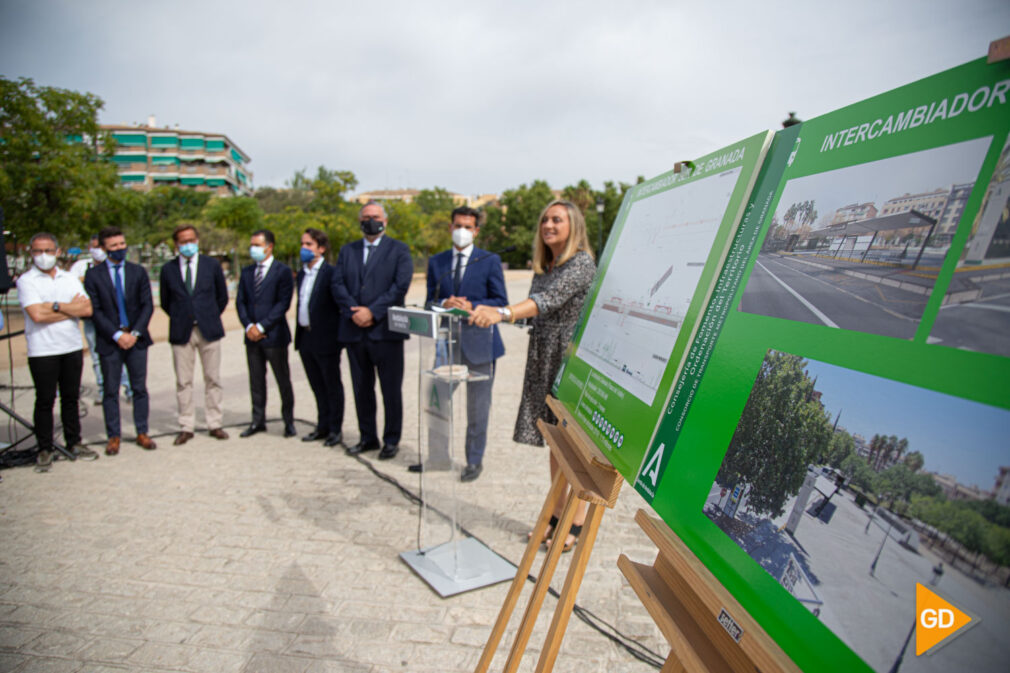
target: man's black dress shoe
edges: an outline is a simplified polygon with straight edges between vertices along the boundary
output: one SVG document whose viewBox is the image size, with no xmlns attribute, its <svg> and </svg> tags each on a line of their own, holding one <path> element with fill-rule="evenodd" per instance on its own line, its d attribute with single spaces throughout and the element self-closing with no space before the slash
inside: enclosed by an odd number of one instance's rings
<svg viewBox="0 0 1010 673">
<path fill-rule="evenodd" d="M 293 422 L 285 424 L 283 435 L 286 439 L 297 435 L 297 432 Z"/>
<path fill-rule="evenodd" d="M 302 437 L 302 441 L 307 442 L 316 441 L 327 437 L 327 433 L 322 433 L 317 429 Z"/>
<path fill-rule="evenodd" d="M 394 444 L 385 444 L 382 449 L 378 455 L 378 460 L 387 460 L 391 459 L 396 456 L 399 450 L 398 445 Z"/>
<path fill-rule="evenodd" d="M 342 443 L 342 432 L 337 433 L 330 433 L 324 442 L 324 446 L 329 447 L 334 447 Z"/>
<path fill-rule="evenodd" d="M 260 432 L 265 432 L 267 428 L 263 425 L 251 425 L 240 433 L 240 437 L 244 438 L 249 437 Z"/>
<path fill-rule="evenodd" d="M 482 472 L 482 464 L 472 465 L 468 464 L 461 472 L 460 480 L 463 482 L 470 482 L 476 480 Z"/>
<path fill-rule="evenodd" d="M 346 453 L 349 455 L 357 455 L 366 451 L 375 450 L 380 448 L 378 441 L 374 441 L 370 442 L 360 442 L 346 449 Z"/>
<path fill-rule="evenodd" d="M 421 473 L 424 471 L 424 467 L 422 463 L 418 463 L 416 464 L 412 464 L 408 466 L 407 471 L 413 473 Z"/>
</svg>

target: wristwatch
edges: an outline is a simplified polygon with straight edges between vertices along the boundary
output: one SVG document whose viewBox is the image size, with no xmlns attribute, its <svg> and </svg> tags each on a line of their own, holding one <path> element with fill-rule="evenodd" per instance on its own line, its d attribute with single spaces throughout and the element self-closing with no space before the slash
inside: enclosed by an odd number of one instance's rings
<svg viewBox="0 0 1010 673">
<path fill-rule="evenodd" d="M 514 319 L 512 309 L 508 306 L 503 307 L 498 307 L 497 311 L 503 318 L 505 320 L 511 323 Z"/>
<path fill-rule="evenodd" d="M 51 307 L 53 312 L 60 312 L 60 306 L 59 302 L 53 302 L 53 303 Z"/>
<path fill-rule="evenodd" d="M 136 338 L 140 338 L 141 336 L 141 332 L 137 330 L 133 330 L 129 333 L 132 335 Z"/>
</svg>

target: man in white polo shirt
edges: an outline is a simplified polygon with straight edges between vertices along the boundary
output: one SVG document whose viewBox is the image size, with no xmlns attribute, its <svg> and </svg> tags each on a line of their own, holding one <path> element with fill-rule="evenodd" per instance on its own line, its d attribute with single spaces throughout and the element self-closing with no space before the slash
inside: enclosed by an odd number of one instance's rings
<svg viewBox="0 0 1010 673">
<path fill-rule="evenodd" d="M 66 447 L 79 458 L 92 461 L 98 457 L 96 453 L 80 444 L 81 432 L 78 404 L 83 358 L 79 319 L 91 316 L 93 307 L 79 280 L 71 274 L 58 268 L 55 263 L 60 251 L 55 236 L 48 233 L 37 233 L 29 240 L 33 266 L 19 277 L 17 284 L 19 300 L 24 313 L 29 366 L 36 391 L 33 423 L 39 450 L 36 469 L 43 472 L 48 471 L 52 461 L 53 435 L 53 408 L 58 387 L 61 400 L 61 419 Z"/>
</svg>

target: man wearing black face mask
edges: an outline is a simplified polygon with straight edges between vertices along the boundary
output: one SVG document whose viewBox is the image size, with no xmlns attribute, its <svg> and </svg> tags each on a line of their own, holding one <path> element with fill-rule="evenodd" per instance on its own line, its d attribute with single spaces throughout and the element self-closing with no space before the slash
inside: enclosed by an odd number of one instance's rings
<svg viewBox="0 0 1010 673">
<path fill-rule="evenodd" d="M 125 363 L 133 393 L 133 415 L 137 434 L 136 443 L 146 450 L 155 450 L 156 444 L 148 433 L 149 400 L 146 385 L 148 347 L 153 344 L 147 329 L 153 313 L 153 303 L 149 278 L 145 269 L 138 264 L 126 261 L 127 247 L 124 235 L 119 228 L 110 226 L 99 231 L 99 243 L 107 255 L 106 262 L 91 268 L 86 274 L 84 284 L 93 305 L 93 320 L 97 335 L 97 350 L 99 354 L 104 378 L 103 410 L 108 439 L 106 455 L 116 455 L 120 451 L 121 429 L 118 393 L 119 374 Z"/>
<path fill-rule="evenodd" d="M 402 426 L 402 385 L 404 362 L 404 341 L 408 336 L 389 330 L 386 315 L 389 307 L 402 305 L 411 281 L 413 269 L 409 249 L 406 244 L 384 235 L 388 216 L 381 204 L 371 200 L 358 212 L 363 239 L 344 245 L 340 250 L 331 286 L 332 295 L 341 312 L 337 338 L 347 349 L 358 420 L 360 439 L 357 444 L 348 448 L 346 453 L 353 455 L 380 448 L 376 424 L 375 378 L 377 373 L 382 392 L 385 420 L 382 449 L 378 456 L 382 460 L 393 458 L 397 454 Z"/>
</svg>

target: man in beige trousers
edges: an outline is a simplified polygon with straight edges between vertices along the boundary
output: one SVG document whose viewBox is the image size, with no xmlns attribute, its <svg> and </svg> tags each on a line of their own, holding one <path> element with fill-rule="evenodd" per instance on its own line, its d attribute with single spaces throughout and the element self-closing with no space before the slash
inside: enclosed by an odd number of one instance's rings
<svg viewBox="0 0 1010 673">
<path fill-rule="evenodd" d="M 223 390 L 220 382 L 221 340 L 225 335 L 221 315 L 228 303 L 227 287 L 220 263 L 211 257 L 199 254 L 198 230 L 194 226 L 183 224 L 175 229 L 172 236 L 180 255 L 162 266 L 160 281 L 160 304 L 169 317 L 169 341 L 171 345 L 177 384 L 176 388 L 180 430 L 174 441 L 174 445 L 182 445 L 194 437 L 195 415 L 193 400 L 193 380 L 196 354 L 200 356 L 205 386 L 205 415 L 210 436 L 220 440 L 228 439 L 228 435 L 223 429 Z"/>
</svg>

